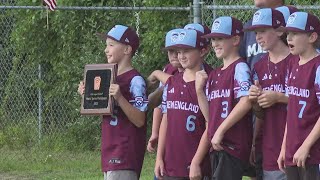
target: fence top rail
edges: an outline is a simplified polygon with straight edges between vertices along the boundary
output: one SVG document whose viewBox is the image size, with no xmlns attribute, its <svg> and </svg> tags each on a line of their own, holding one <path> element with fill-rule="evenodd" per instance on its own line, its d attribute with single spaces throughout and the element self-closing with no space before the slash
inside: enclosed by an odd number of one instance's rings
<svg viewBox="0 0 320 180">
<path fill-rule="evenodd" d="M 90 7 L 80 6 L 59 6 L 54 10 L 110 10 L 135 11 L 190 11 L 191 9 L 191 7 L 132 7 L 120 7 L 100 6 L 94 6 Z M 34 9 L 32 10 L 46 9 L 46 7 L 44 6 L 0 6 L 0 9 Z"/>
<path fill-rule="evenodd" d="M 210 10 L 249 10 L 258 9 L 257 7 L 248 5 L 204 5 L 204 8 Z M 313 5 L 298 5 L 294 7 L 297 7 L 299 9 L 318 10 L 320 9 L 320 7 L 318 4 L 317 6 Z"/>
</svg>

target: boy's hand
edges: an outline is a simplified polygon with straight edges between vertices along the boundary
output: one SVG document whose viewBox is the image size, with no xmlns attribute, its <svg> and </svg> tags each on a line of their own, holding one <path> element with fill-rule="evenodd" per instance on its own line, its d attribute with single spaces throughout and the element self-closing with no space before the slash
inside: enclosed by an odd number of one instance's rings
<svg viewBox="0 0 320 180">
<path fill-rule="evenodd" d="M 220 133 L 219 128 L 215 133 L 211 141 L 212 146 L 214 150 L 219 151 L 223 150 L 223 147 L 221 145 L 222 140 L 224 136 L 223 133 Z"/>
<path fill-rule="evenodd" d="M 78 86 L 78 92 L 81 96 L 82 95 L 84 94 L 85 86 L 84 81 L 80 81 L 79 85 Z"/>
<path fill-rule="evenodd" d="M 285 159 L 285 149 L 283 148 L 282 147 L 277 161 L 279 169 L 284 173 L 285 173 L 285 167 L 284 163 Z"/>
<path fill-rule="evenodd" d="M 201 180 L 202 176 L 201 172 L 201 168 L 200 165 L 192 163 L 191 163 L 190 167 L 189 176 L 190 180 Z"/>
<path fill-rule="evenodd" d="M 154 76 L 154 73 L 155 72 L 151 73 L 147 79 L 147 85 L 148 89 L 153 89 L 157 88 L 159 80 L 158 82 L 158 78 L 157 80 L 156 76 Z"/>
<path fill-rule="evenodd" d="M 205 86 L 206 81 L 208 78 L 208 74 L 203 70 L 196 72 L 196 76 L 195 85 L 196 91 L 203 91 L 203 87 Z"/>
<path fill-rule="evenodd" d="M 309 157 L 309 148 L 308 148 L 302 144 L 296 152 L 293 157 L 293 163 L 297 164 L 298 167 L 302 167 L 305 168 L 306 159 Z"/>
<path fill-rule="evenodd" d="M 252 102 L 256 102 L 259 95 L 260 97 L 262 89 L 261 86 L 257 80 L 254 81 L 255 84 L 253 86 L 252 84 L 249 90 L 249 98 Z"/>
<path fill-rule="evenodd" d="M 109 95 L 113 97 L 117 102 L 122 95 L 120 90 L 120 86 L 117 84 L 111 84 L 109 88 Z"/>
<path fill-rule="evenodd" d="M 156 162 L 154 172 L 156 176 L 156 178 L 160 180 L 161 179 L 163 179 L 164 173 L 164 163 L 162 159 L 157 159 Z"/>
<path fill-rule="evenodd" d="M 270 107 L 276 103 L 277 103 L 277 98 L 278 100 L 276 92 L 272 91 L 262 91 L 261 95 L 259 96 L 257 101 L 259 105 L 263 108 L 267 108 Z"/>
<path fill-rule="evenodd" d="M 148 142 L 147 148 L 148 152 L 153 153 L 155 152 L 157 143 L 158 143 L 158 136 L 156 136 L 152 134 Z"/>
</svg>

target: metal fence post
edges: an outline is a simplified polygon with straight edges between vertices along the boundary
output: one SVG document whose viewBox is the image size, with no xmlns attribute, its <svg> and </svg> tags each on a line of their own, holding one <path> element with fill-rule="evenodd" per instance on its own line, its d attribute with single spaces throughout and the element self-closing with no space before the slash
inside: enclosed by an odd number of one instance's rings
<svg viewBox="0 0 320 180">
<path fill-rule="evenodd" d="M 38 89 L 38 136 L 39 144 L 41 143 L 42 133 L 42 94 L 40 86 Z M 39 81 L 41 80 L 42 76 L 41 64 L 39 64 L 38 67 L 38 77 Z"/>
<path fill-rule="evenodd" d="M 194 23 L 201 23 L 201 8 L 200 3 L 199 1 L 201 0 L 193 0 L 193 13 Z"/>
</svg>

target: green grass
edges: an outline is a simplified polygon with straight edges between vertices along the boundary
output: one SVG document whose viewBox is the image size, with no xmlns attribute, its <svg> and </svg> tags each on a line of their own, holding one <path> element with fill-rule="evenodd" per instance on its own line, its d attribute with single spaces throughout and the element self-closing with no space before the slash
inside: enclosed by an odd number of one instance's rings
<svg viewBox="0 0 320 180">
<path fill-rule="evenodd" d="M 64 179 L 71 179 L 100 180 L 104 178 L 100 168 L 100 152 L 52 152 L 38 150 L 36 151 L 25 150 L 15 151 L 4 149 L 0 149 L 0 179 L 39 179 L 43 180 Z M 140 180 L 153 180 L 153 174 L 155 155 L 153 154 L 146 154 L 141 176 Z"/>
</svg>

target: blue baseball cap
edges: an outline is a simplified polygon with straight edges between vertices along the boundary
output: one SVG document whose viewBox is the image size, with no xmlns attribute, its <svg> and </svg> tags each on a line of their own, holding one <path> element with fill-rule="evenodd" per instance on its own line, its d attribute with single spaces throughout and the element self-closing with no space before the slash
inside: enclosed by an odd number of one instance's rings
<svg viewBox="0 0 320 180">
<path fill-rule="evenodd" d="M 187 29 L 173 29 L 167 33 L 165 43 L 165 49 L 187 48 L 194 48 L 201 49 L 205 47 L 205 39 L 201 38 L 202 33 L 199 32 L 195 30 Z"/>
<path fill-rule="evenodd" d="M 212 23 L 211 33 L 203 36 L 204 38 L 221 37 L 228 38 L 234 36 L 238 36 L 236 35 L 242 36 L 243 34 L 243 26 L 241 21 L 235 18 L 228 16 L 223 16 L 214 20 L 213 25 Z"/>
<path fill-rule="evenodd" d="M 279 11 L 274 9 L 268 8 L 264 8 L 255 12 L 254 17 L 253 15 L 252 25 L 244 30 L 248 31 L 252 31 L 259 28 L 278 28 L 282 26 L 283 27 L 285 26 L 285 22 L 284 15 Z"/>
<path fill-rule="evenodd" d="M 192 29 L 200 32 L 204 35 L 209 34 L 211 32 L 209 28 L 207 26 L 197 23 L 189 23 L 191 24 L 187 24 L 185 27 L 184 25 L 184 29 Z M 206 39 L 205 42 L 205 46 L 208 46 L 210 44 L 210 40 L 208 39 Z"/>
<path fill-rule="evenodd" d="M 205 35 L 210 33 L 210 28 L 207 27 L 207 26 L 197 23 L 191 23 L 186 25 L 185 24 L 184 29 L 191 29 L 199 31 Z"/>
<path fill-rule="evenodd" d="M 318 32 L 316 33 L 320 34 L 320 23 L 319 19 L 315 16 L 309 13 L 305 12 L 294 12 L 296 13 L 292 13 L 289 17 L 285 28 L 284 29 L 283 27 L 284 31 L 303 32 Z"/>
<path fill-rule="evenodd" d="M 133 53 L 138 49 L 139 45 L 139 38 L 137 34 L 132 28 L 122 25 L 115 25 L 110 31 L 104 34 L 101 33 L 97 34 L 105 40 L 108 38 L 114 40 L 123 44 L 129 45 L 132 47 Z"/>
<path fill-rule="evenodd" d="M 292 6 L 282 6 L 275 8 L 275 9 L 279 11 L 283 14 L 285 22 L 286 24 L 289 17 L 292 13 L 297 12 L 298 10 L 296 7 Z"/>
<path fill-rule="evenodd" d="M 173 39 L 177 36 L 178 36 L 178 35 L 181 30 L 180 28 L 176 29 L 173 29 L 167 32 L 166 34 L 165 43 L 165 48 L 163 49 L 170 49 L 170 47 L 176 44 L 176 41 L 172 40 Z"/>
</svg>

